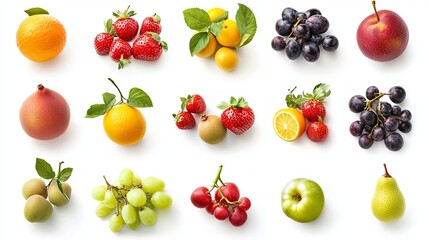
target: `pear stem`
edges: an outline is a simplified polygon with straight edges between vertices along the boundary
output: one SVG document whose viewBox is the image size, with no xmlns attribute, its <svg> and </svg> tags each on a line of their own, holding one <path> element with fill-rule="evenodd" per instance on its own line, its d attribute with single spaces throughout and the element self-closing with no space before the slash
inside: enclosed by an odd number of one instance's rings
<svg viewBox="0 0 429 240">
<path fill-rule="evenodd" d="M 372 4 L 375 14 L 377 18 L 377 22 L 381 21 L 380 20 L 376 7 L 376 3 L 375 0 L 372 0 Z"/>
<path fill-rule="evenodd" d="M 391 176 L 388 172 L 386 164 L 384 162 L 384 166 L 385 172 L 384 177 L 389 178 L 391 178 Z"/>
</svg>

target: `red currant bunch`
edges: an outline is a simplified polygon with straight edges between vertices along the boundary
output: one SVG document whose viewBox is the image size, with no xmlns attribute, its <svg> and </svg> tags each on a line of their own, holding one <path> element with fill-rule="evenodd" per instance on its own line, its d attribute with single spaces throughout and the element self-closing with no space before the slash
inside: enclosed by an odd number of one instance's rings
<svg viewBox="0 0 429 240">
<path fill-rule="evenodd" d="M 193 205 L 198 208 L 205 208 L 207 212 L 219 220 L 224 220 L 229 219 L 229 222 L 234 226 L 241 226 L 247 221 L 247 210 L 249 210 L 251 203 L 250 199 L 246 197 L 240 197 L 239 189 L 235 183 L 229 182 L 223 182 L 220 177 L 223 166 L 221 165 L 218 170 L 217 174 L 210 189 L 204 186 L 200 186 L 193 191 L 190 198 Z M 212 195 L 213 190 L 215 190 L 213 196 Z"/>
</svg>

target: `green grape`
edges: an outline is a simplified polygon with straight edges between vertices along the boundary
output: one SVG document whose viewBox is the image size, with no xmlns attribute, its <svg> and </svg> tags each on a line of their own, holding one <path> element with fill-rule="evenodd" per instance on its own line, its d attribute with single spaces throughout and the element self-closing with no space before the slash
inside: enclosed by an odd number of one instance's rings
<svg viewBox="0 0 429 240">
<path fill-rule="evenodd" d="M 172 199 L 170 195 L 169 195 L 165 192 L 156 192 L 152 195 L 151 200 L 152 203 L 155 207 L 156 208 L 164 210 L 169 208 L 172 204 Z"/>
<path fill-rule="evenodd" d="M 134 223 L 130 224 L 127 224 L 127 227 L 132 230 L 136 230 L 140 224 L 140 221 L 137 219 Z"/>
<path fill-rule="evenodd" d="M 118 180 L 119 184 L 124 186 L 126 187 L 130 187 L 132 185 L 132 181 L 134 177 L 134 174 L 132 170 L 128 168 L 125 168 L 120 172 Z"/>
<path fill-rule="evenodd" d="M 119 215 L 113 214 L 110 219 L 109 224 L 109 226 L 112 232 L 117 232 L 121 230 L 124 225 L 124 221 L 122 216 L 120 213 Z"/>
<path fill-rule="evenodd" d="M 107 216 L 112 212 L 112 208 L 110 208 L 106 207 L 104 203 L 103 202 L 99 202 L 97 206 L 96 207 L 95 212 L 96 216 L 99 216 L 97 217 L 103 218 Z"/>
<path fill-rule="evenodd" d="M 136 175 L 135 174 L 132 181 L 132 185 L 135 186 L 137 186 L 141 184 L 142 182 L 142 180 L 140 176 Z"/>
<path fill-rule="evenodd" d="M 106 191 L 107 191 L 107 187 L 104 185 L 98 185 L 100 186 L 95 186 L 92 191 L 92 196 L 95 200 L 99 201 L 103 201 L 104 200 Z"/>
<path fill-rule="evenodd" d="M 143 181 L 142 188 L 146 193 L 150 193 L 151 194 L 157 192 L 159 192 L 164 190 L 165 184 L 163 180 L 156 177 L 150 176 L 152 177 L 146 177 Z"/>
<path fill-rule="evenodd" d="M 129 204 L 126 205 L 122 207 L 121 213 L 125 223 L 128 225 L 131 225 L 137 221 L 138 216 L 137 209 L 132 206 Z"/>
<path fill-rule="evenodd" d="M 152 208 L 147 207 L 143 207 L 143 209 L 139 211 L 139 218 L 142 223 L 146 226 L 152 226 L 156 224 L 157 220 L 157 216 L 156 212 L 151 209 Z"/>
<path fill-rule="evenodd" d="M 112 209 L 116 207 L 116 198 L 113 192 L 114 191 L 108 190 L 105 193 L 105 194 L 103 202 L 105 206 Z"/>
<path fill-rule="evenodd" d="M 135 189 L 131 189 L 126 195 L 126 196 L 128 203 L 134 207 L 138 208 L 141 207 L 145 205 L 147 200 L 146 194 L 143 190 L 138 188 L 133 188 Z"/>
</svg>

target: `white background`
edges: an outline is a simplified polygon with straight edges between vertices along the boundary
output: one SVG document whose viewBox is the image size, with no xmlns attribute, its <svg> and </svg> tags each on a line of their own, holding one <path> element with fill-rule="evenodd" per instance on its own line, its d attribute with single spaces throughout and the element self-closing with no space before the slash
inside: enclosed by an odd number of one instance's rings
<svg viewBox="0 0 429 240">
<path fill-rule="evenodd" d="M 222 72 L 212 60 L 193 58 L 189 55 L 188 42 L 193 32 L 184 23 L 182 10 L 192 7 L 208 8 L 219 7 L 229 10 L 232 18 L 238 8 L 237 1 L 160 1 L 9 1 L 4 3 L 0 22 L 2 31 L 1 58 L 1 174 L 2 195 L 0 232 L 3 239 L 75 239 L 79 238 L 130 239 L 264 239 L 268 237 L 311 239 L 360 239 L 367 236 L 376 239 L 405 239 L 415 235 L 420 239 L 427 239 L 427 216 L 429 212 L 426 195 L 428 163 L 426 158 L 427 118 L 426 102 L 427 84 L 424 70 L 427 66 L 428 43 L 424 36 L 427 23 L 426 15 L 420 13 L 428 4 L 424 1 L 378 1 L 378 8 L 395 10 L 408 23 L 410 38 L 408 47 L 400 58 L 386 63 L 373 62 L 362 55 L 357 46 L 355 36 L 359 23 L 372 12 L 371 1 L 297 1 L 241 1 L 253 10 L 256 16 L 258 29 L 253 42 L 238 51 L 239 65 L 234 72 Z M 94 213 L 97 202 L 91 198 L 92 187 L 103 183 L 103 174 L 113 182 L 123 167 L 129 167 L 142 177 L 153 175 L 166 180 L 166 190 L 174 199 L 172 209 L 159 213 L 159 222 L 152 228 L 141 227 L 136 232 L 124 228 L 119 234 L 109 231 L 108 220 L 100 220 Z M 348 131 L 350 122 L 357 119 L 357 115 L 348 110 L 348 101 L 353 94 L 363 94 L 369 85 L 377 85 L 383 92 L 395 85 L 402 85 L 408 93 L 402 107 L 413 111 L 413 132 L 403 135 L 406 145 L 398 152 L 391 152 L 381 143 L 376 143 L 370 150 L 362 150 Z M 161 36 L 169 45 L 169 51 L 163 54 L 160 60 L 153 63 L 134 61 L 120 72 L 109 58 L 97 56 L 93 48 L 93 38 L 103 30 L 103 21 L 110 17 L 112 11 L 125 9 L 129 4 L 137 13 L 136 18 L 140 23 L 143 18 L 156 12 L 161 16 L 163 29 Z M 302 58 L 292 62 L 282 54 L 271 49 L 270 42 L 276 34 L 274 27 L 276 20 L 280 18 L 282 9 L 289 6 L 301 11 L 317 7 L 331 22 L 328 33 L 339 37 L 340 46 L 336 53 L 321 52 L 319 61 L 307 64 Z M 171 115 L 179 110 L 181 96 L 197 93 L 204 97 L 208 106 L 207 113 L 221 115 L 217 104 L 230 98 L 244 96 L 256 114 L 255 125 L 243 135 L 237 136 L 229 132 L 225 140 L 218 145 L 209 145 L 200 140 L 196 130 L 182 131 L 177 129 Z M 109 140 L 103 131 L 102 118 L 88 119 L 84 118 L 89 105 L 102 102 L 101 94 L 106 91 L 118 94 L 108 78 L 114 79 L 125 94 L 131 87 L 140 87 L 150 95 L 154 104 L 153 108 L 141 110 L 147 121 L 147 131 L 143 141 L 131 147 L 119 146 Z M 326 142 L 319 144 L 311 143 L 305 136 L 292 143 L 283 141 L 273 132 L 272 121 L 274 113 L 285 106 L 284 98 L 290 88 L 297 86 L 299 91 L 309 91 L 320 82 L 328 83 L 333 91 L 326 104 L 327 112 L 326 122 L 330 131 Z M 21 186 L 27 180 L 37 176 L 34 166 L 36 157 L 44 158 L 56 168 L 58 161 L 65 161 L 64 167 L 73 167 L 74 171 L 69 181 L 73 188 L 71 203 L 64 208 L 54 208 L 53 218 L 42 224 L 28 224 L 23 215 L 24 200 L 21 194 Z M 27 136 L 21 128 L 18 115 L 22 102 L 35 91 L 39 83 L 60 93 L 67 99 L 71 109 L 71 123 L 66 133 L 54 141 L 38 141 Z M 62 54 L 50 62 L 34 63 L 23 57 L 16 47 L 15 36 L 18 25 L 27 17 L 23 10 L 37 6 L 43 7 L 63 23 L 67 31 L 67 44 Z M 237 183 L 243 196 L 250 197 L 252 204 L 246 224 L 238 228 L 215 219 L 190 203 L 189 197 L 192 190 L 201 185 L 210 186 L 220 164 L 224 165 L 222 180 Z M 305 177 L 317 181 L 325 191 L 326 205 L 320 218 L 309 224 L 296 223 L 285 216 L 280 208 L 280 194 L 285 184 L 295 177 Z M 376 182 L 383 172 L 383 163 L 387 163 L 390 172 L 397 180 L 407 202 L 406 212 L 402 220 L 392 223 L 381 223 L 371 214 L 370 203 Z"/>
</svg>

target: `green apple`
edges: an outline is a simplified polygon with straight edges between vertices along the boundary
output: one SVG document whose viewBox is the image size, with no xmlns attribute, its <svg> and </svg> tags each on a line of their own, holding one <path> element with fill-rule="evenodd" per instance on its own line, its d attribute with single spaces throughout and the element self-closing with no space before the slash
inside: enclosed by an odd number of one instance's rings
<svg viewBox="0 0 429 240">
<path fill-rule="evenodd" d="M 293 220 L 299 222 L 304 223 L 313 221 L 318 218 L 322 211 L 324 206 L 324 194 L 322 188 L 314 181 L 309 179 L 303 178 L 296 178 L 287 183 L 284 188 L 282 192 L 282 197 L 281 201 L 284 214 Z"/>
</svg>

